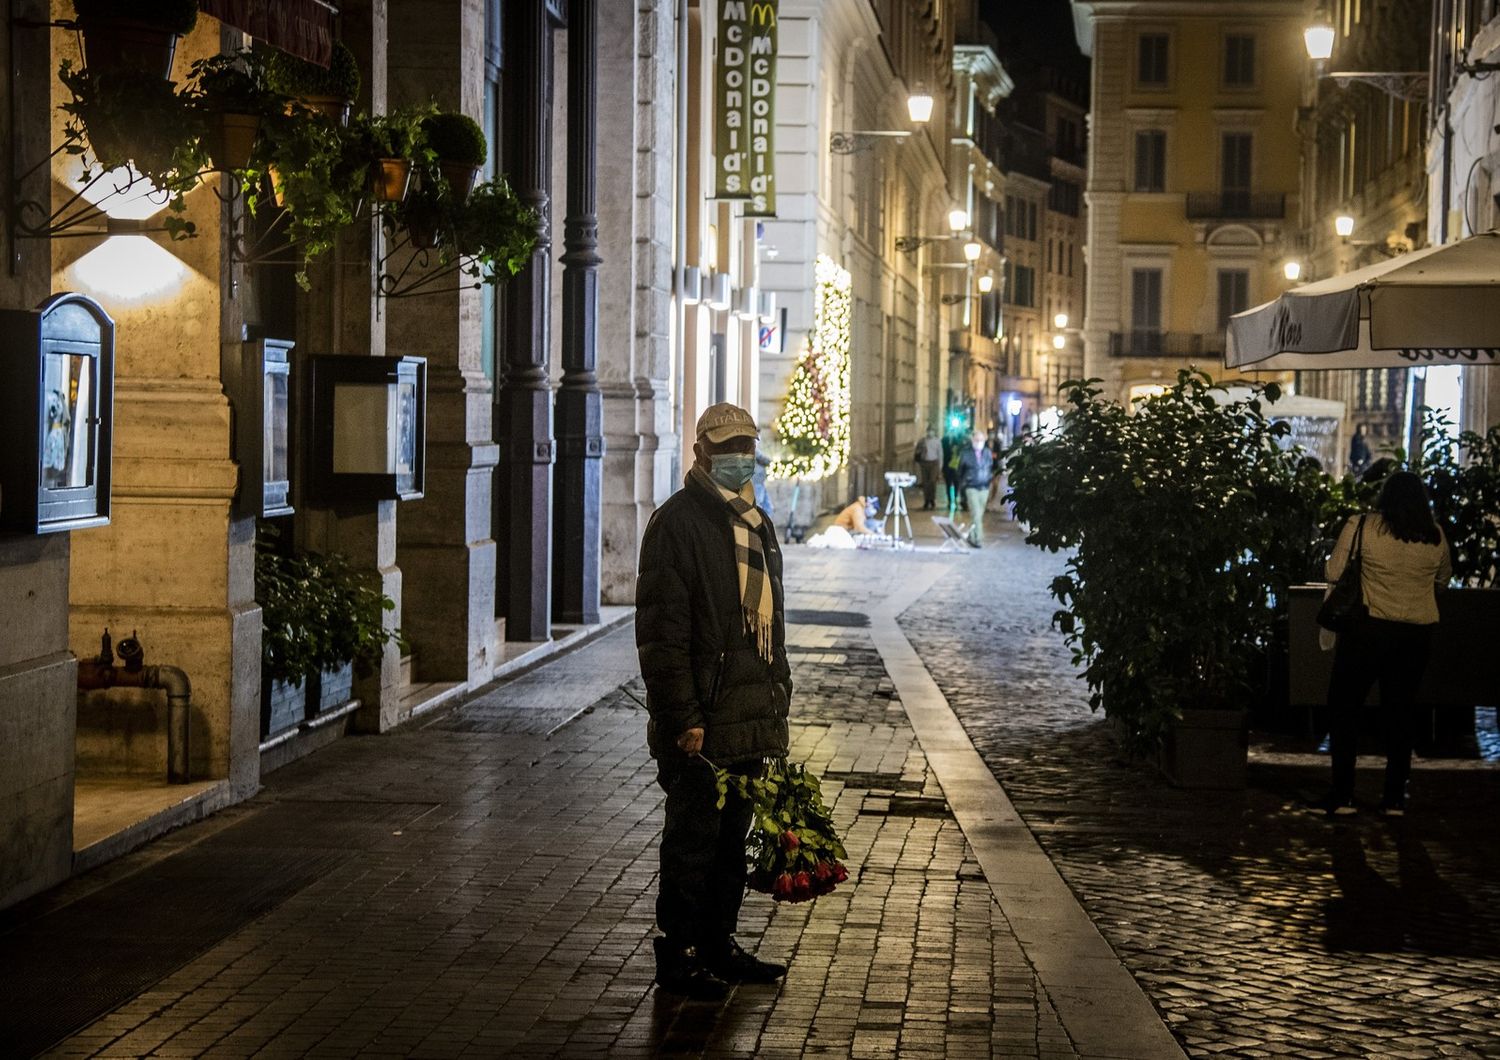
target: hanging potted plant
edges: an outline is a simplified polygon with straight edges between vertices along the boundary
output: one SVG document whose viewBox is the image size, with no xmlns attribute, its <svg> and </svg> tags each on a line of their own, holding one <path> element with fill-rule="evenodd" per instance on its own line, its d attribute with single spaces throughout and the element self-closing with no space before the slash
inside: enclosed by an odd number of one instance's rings
<svg viewBox="0 0 1500 1060">
<path fill-rule="evenodd" d="M 422 130 L 428 147 L 436 158 L 436 163 L 440 176 L 455 203 L 461 205 L 467 201 L 487 156 L 487 140 L 479 124 L 464 114 L 452 112 L 440 112 L 423 119 Z"/>
<path fill-rule="evenodd" d="M 356 133 L 370 162 L 370 196 L 376 203 L 398 203 L 406 198 L 414 165 L 428 165 L 432 156 L 423 136 L 423 121 L 431 112 L 430 108 L 411 109 L 407 108 L 380 115 L 362 116 L 358 119 Z"/>
<path fill-rule="evenodd" d="M 109 72 L 74 70 L 66 59 L 59 70 L 59 79 L 70 91 L 72 99 L 59 105 L 66 117 L 62 150 L 82 159 L 84 181 L 118 169 L 126 175 L 121 182 L 128 187 L 142 180 L 170 211 L 163 225 L 174 239 L 192 235 L 194 226 L 181 216 L 185 208 L 183 196 L 195 186 L 208 161 L 202 149 L 202 118 L 185 97 L 175 92 L 170 82 L 132 70 Z"/>
<path fill-rule="evenodd" d="M 530 260 L 537 236 L 537 217 L 534 211 L 523 205 L 502 176 L 476 187 L 463 205 L 454 204 L 451 209 L 451 250 L 466 261 L 464 272 L 486 283 L 497 284 L 520 271 Z"/>
<path fill-rule="evenodd" d="M 350 109 L 360 90 L 361 78 L 354 55 L 342 42 L 335 41 L 329 67 L 325 68 L 285 52 L 275 52 L 267 64 L 267 80 L 271 89 L 294 100 L 303 107 L 330 119 L 340 125 L 348 124 Z"/>
<path fill-rule="evenodd" d="M 95 74 L 127 71 L 146 74 L 165 80 L 170 78 L 177 40 L 194 28 L 198 14 L 198 0 L 74 0 L 73 4 L 82 41 L 86 69 Z"/>
<path fill-rule="evenodd" d="M 246 51 L 235 55 L 216 55 L 193 63 L 188 93 L 193 105 L 201 112 L 208 155 L 216 169 L 244 174 L 251 171 L 256 144 L 264 123 L 283 114 L 287 98 L 270 89 L 266 75 L 266 62 L 260 54 Z"/>
<path fill-rule="evenodd" d="M 353 224 L 362 207 L 369 180 L 368 158 L 359 139 L 333 123 L 291 115 L 268 119 L 262 132 L 262 149 L 275 200 L 288 211 L 287 237 L 300 247 L 303 265 L 296 273 L 296 283 L 305 290 L 309 285 L 305 265 L 331 249 L 340 231 Z M 247 194 L 247 203 L 253 210 L 258 203 L 260 190 Z"/>
</svg>

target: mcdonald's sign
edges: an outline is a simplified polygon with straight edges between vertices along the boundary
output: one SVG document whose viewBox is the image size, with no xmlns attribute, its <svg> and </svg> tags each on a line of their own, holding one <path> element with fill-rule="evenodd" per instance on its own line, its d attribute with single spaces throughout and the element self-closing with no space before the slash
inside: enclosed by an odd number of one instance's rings
<svg viewBox="0 0 1500 1060">
<path fill-rule="evenodd" d="M 719 0 L 715 97 L 715 196 L 746 201 L 746 216 L 774 216 L 776 211 L 775 190 L 775 100 L 779 10 L 777 0 Z"/>
</svg>

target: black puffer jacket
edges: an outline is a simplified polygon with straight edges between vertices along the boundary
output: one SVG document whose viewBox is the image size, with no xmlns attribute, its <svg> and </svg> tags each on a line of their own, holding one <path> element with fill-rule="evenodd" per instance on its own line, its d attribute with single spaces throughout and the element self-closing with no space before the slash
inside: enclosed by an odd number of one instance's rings
<svg viewBox="0 0 1500 1060">
<path fill-rule="evenodd" d="M 763 661 L 744 628 L 730 512 L 720 498 L 690 480 L 652 516 L 643 538 L 637 592 L 636 637 L 649 710 L 648 740 L 653 757 L 681 756 L 675 741 L 685 729 L 705 728 L 703 756 L 717 765 L 788 754 L 788 711 L 792 687 L 785 647 L 781 554 L 770 521 L 763 522 L 762 537 L 774 603 L 774 632 L 772 662 Z"/>
</svg>

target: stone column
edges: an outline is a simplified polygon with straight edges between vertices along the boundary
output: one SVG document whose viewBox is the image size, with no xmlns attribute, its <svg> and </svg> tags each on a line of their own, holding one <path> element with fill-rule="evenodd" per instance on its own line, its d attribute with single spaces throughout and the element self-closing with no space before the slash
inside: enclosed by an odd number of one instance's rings
<svg viewBox="0 0 1500 1060">
<path fill-rule="evenodd" d="M 596 170 L 597 49 L 595 0 L 571 0 L 568 7 L 567 210 L 564 229 L 562 351 L 564 369 L 556 404 L 558 453 L 555 511 L 553 610 L 557 621 L 589 625 L 599 621 L 603 434 L 602 399 L 596 375 L 598 316 L 598 218 L 596 212 Z"/>
<path fill-rule="evenodd" d="M 491 534 L 492 474 L 497 455 L 491 421 L 492 387 L 482 367 L 482 309 L 479 291 L 467 288 L 383 301 L 390 355 L 421 355 L 429 359 L 425 498 L 401 505 L 397 548 L 404 579 L 403 629 L 413 646 L 413 667 L 419 680 L 467 682 L 474 687 L 491 680 L 498 658 L 495 618 L 496 546 Z M 429 102 L 478 120 L 482 117 L 484 20 L 481 0 L 405 0 L 391 5 L 389 20 L 389 101 L 392 108 Z"/>
<path fill-rule="evenodd" d="M 70 533 L 0 539 L 0 698 L 0 909 L 67 878 L 72 867 L 76 706 L 76 660 L 69 650 L 68 600 Z M 55 69 L 47 43 L 52 32 L 48 27 L 26 27 L 13 22 L 0 28 L 0 62 L 11 72 L 14 110 L 0 111 L 4 140 L 16 150 L 17 173 L 47 156 L 51 106 L 49 88 Z M 0 308 L 29 309 L 45 298 L 51 289 L 47 242 L 43 240 L 19 240 L 3 247 L 8 267 L 0 269 Z M 10 10 L 13 18 L 44 22 L 50 17 L 46 0 L 21 0 Z M 14 190 L 18 198 L 46 201 L 49 174 L 44 170 Z M 8 114 L 16 114 L 17 127 L 9 126 Z"/>
<path fill-rule="evenodd" d="M 310 355 L 333 353 L 355 356 L 384 356 L 387 352 L 386 325 L 374 298 L 372 258 L 378 249 L 374 218 L 342 234 L 327 261 L 312 269 L 313 291 L 299 298 L 296 361 L 304 376 Z M 397 562 L 397 502 L 390 500 L 333 508 L 317 508 L 309 490 L 298 496 L 297 544 L 313 551 L 344 554 L 356 568 L 375 574 L 382 592 L 396 602 L 396 610 L 384 616 L 389 629 L 403 624 L 403 577 Z M 341 39 L 355 53 L 363 76 L 358 108 L 373 113 L 387 108 L 387 70 L 388 0 L 349 0 L 341 6 Z M 401 694 L 400 650 L 392 640 L 371 673 L 356 678 L 354 694 L 362 702 L 354 726 L 364 732 L 381 732 L 398 725 Z M 308 455 L 303 445 L 298 454 L 305 466 Z"/>
<path fill-rule="evenodd" d="M 537 240 L 529 264 L 506 286 L 504 302 L 505 338 L 496 413 L 501 423 L 497 513 L 503 550 L 498 572 L 507 640 L 536 641 L 550 639 L 551 542 L 553 433 L 551 393 L 548 379 L 551 222 L 552 25 L 541 1 L 505 4 L 506 63 L 504 93 L 508 102 L 503 159 L 519 198 L 537 214 Z"/>
</svg>

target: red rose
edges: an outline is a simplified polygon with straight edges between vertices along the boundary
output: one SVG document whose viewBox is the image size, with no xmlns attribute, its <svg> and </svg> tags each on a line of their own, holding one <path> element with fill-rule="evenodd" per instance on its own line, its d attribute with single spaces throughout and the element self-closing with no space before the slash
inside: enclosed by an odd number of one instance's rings
<svg viewBox="0 0 1500 1060">
<path fill-rule="evenodd" d="M 811 877 L 807 872 L 802 871 L 795 874 L 793 878 L 793 888 L 795 893 L 800 896 L 806 896 L 811 894 Z"/>
<path fill-rule="evenodd" d="M 792 894 L 794 885 L 792 876 L 784 872 L 777 877 L 772 885 L 773 896 L 779 899 L 789 898 Z"/>
<path fill-rule="evenodd" d="M 788 850 L 795 850 L 800 844 L 796 835 L 792 830 L 788 830 L 783 833 L 782 840 L 784 847 Z"/>
<path fill-rule="evenodd" d="M 833 869 L 834 877 L 836 882 L 841 883 L 848 879 L 848 871 L 841 862 L 835 861 Z"/>
<path fill-rule="evenodd" d="M 814 875 L 817 881 L 821 883 L 830 879 L 833 875 L 833 871 L 830 865 L 826 862 L 821 861 L 816 864 L 814 871 Z"/>
</svg>

